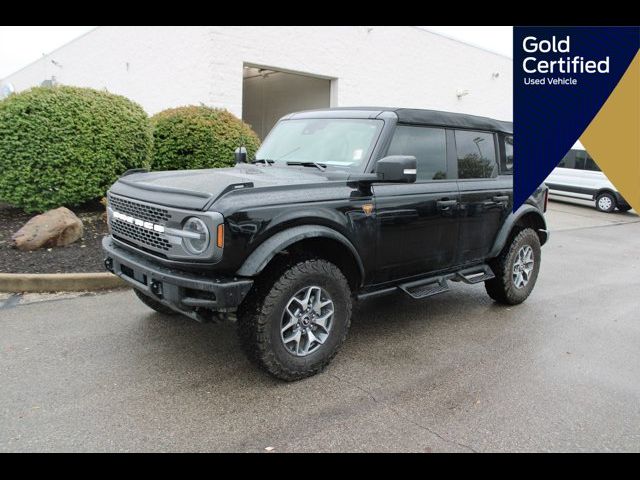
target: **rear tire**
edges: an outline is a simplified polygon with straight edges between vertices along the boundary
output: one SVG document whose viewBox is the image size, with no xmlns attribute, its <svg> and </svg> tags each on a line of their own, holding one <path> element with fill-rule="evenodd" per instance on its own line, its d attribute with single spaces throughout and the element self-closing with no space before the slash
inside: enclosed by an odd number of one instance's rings
<svg viewBox="0 0 640 480">
<path fill-rule="evenodd" d="M 258 280 L 238 311 L 238 331 L 241 343 L 248 357 L 259 366 L 277 378 L 287 381 L 293 381 L 314 375 L 322 370 L 334 357 L 345 339 L 350 325 L 352 305 L 351 294 L 348 282 L 338 267 L 323 259 L 314 258 L 291 264 Z"/>
<path fill-rule="evenodd" d="M 605 192 L 598 195 L 596 199 L 596 208 L 600 211 L 606 213 L 610 213 L 614 211 L 616 207 L 616 200 L 614 196 L 607 192 Z"/>
<path fill-rule="evenodd" d="M 495 276 L 494 278 L 485 282 L 485 287 L 489 296 L 498 303 L 510 305 L 520 304 L 529 296 L 535 285 L 539 270 L 541 258 L 541 250 L 539 237 L 533 229 L 527 228 L 517 233 L 503 249 L 498 257 L 489 262 Z"/>
<path fill-rule="evenodd" d="M 136 295 L 145 305 L 159 313 L 170 316 L 181 315 L 177 312 L 157 301 L 153 299 L 136 289 L 133 289 Z"/>
</svg>

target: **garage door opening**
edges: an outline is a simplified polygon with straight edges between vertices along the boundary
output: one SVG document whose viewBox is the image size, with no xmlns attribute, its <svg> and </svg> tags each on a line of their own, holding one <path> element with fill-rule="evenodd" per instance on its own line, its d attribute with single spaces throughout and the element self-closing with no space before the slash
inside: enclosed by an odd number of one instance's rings
<svg viewBox="0 0 640 480">
<path fill-rule="evenodd" d="M 262 140 L 282 116 L 295 111 L 329 107 L 331 102 L 331 79 L 281 71 L 275 69 L 245 65 L 243 71 L 243 88 L 242 119 L 252 127 Z"/>
</svg>

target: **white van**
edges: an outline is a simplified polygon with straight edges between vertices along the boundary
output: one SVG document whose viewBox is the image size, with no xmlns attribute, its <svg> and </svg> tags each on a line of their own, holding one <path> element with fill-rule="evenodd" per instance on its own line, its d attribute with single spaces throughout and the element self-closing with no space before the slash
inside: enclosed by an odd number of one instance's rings
<svg viewBox="0 0 640 480">
<path fill-rule="evenodd" d="M 608 213 L 612 212 L 617 208 L 624 213 L 632 208 L 603 173 L 581 144 L 577 142 L 547 178 L 544 183 L 549 187 L 550 196 L 568 197 L 586 200 L 595 200 L 595 205 L 598 210 Z"/>
</svg>

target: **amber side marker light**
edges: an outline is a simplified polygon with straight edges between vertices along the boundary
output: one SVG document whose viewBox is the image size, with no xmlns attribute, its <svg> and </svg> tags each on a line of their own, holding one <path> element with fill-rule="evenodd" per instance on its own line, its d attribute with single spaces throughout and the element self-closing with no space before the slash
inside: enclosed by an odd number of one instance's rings
<svg viewBox="0 0 640 480">
<path fill-rule="evenodd" d="M 217 247 L 222 248 L 224 245 L 224 224 L 219 224 L 217 227 Z"/>
</svg>

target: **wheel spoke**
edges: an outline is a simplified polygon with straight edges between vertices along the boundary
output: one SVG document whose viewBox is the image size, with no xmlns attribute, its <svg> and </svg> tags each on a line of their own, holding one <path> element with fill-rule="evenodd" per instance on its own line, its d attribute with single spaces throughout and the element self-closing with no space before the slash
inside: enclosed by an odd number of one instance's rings
<svg viewBox="0 0 640 480">
<path fill-rule="evenodd" d="M 313 323 L 317 326 L 324 330 L 328 334 L 327 321 L 332 317 L 333 313 L 333 309 L 331 309 L 331 311 L 321 316 L 314 319 Z"/>
<path fill-rule="evenodd" d="M 313 306 L 313 310 L 317 315 L 321 315 L 322 313 L 322 309 L 327 306 L 333 303 L 331 300 L 322 300 L 321 295 L 322 294 L 318 293 L 315 298 L 315 300 Z"/>
<path fill-rule="evenodd" d="M 291 300 L 289 304 L 286 308 L 286 312 L 290 317 L 295 318 L 296 318 L 300 310 L 292 310 Z"/>
<path fill-rule="evenodd" d="M 514 280 L 515 285 L 517 288 L 521 288 L 523 280 L 521 271 L 516 274 L 515 282 Z"/>
<path fill-rule="evenodd" d="M 289 321 L 282 327 L 281 331 L 283 334 L 288 330 L 297 324 L 298 322 L 297 318 L 293 316 L 290 316 Z"/>
<path fill-rule="evenodd" d="M 324 343 L 324 339 L 322 339 L 317 336 L 310 330 L 307 331 L 308 342 L 308 346 L 309 346 L 314 342 L 316 342 L 320 344 Z"/>
<path fill-rule="evenodd" d="M 526 252 L 525 259 L 525 263 L 533 263 L 533 250 L 529 247 L 528 247 Z"/>
<path fill-rule="evenodd" d="M 292 350 L 296 352 L 299 352 L 300 344 L 300 342 L 302 334 L 300 330 L 296 330 L 293 334 L 287 337 L 283 337 L 283 341 L 286 345 L 292 342 L 295 342 L 295 346 Z"/>
<path fill-rule="evenodd" d="M 304 309 L 306 309 L 310 306 L 309 304 L 312 296 L 314 297 L 314 301 L 316 301 L 315 299 L 320 297 L 320 289 L 317 287 L 309 287 L 305 295 L 304 302 Z"/>
</svg>

